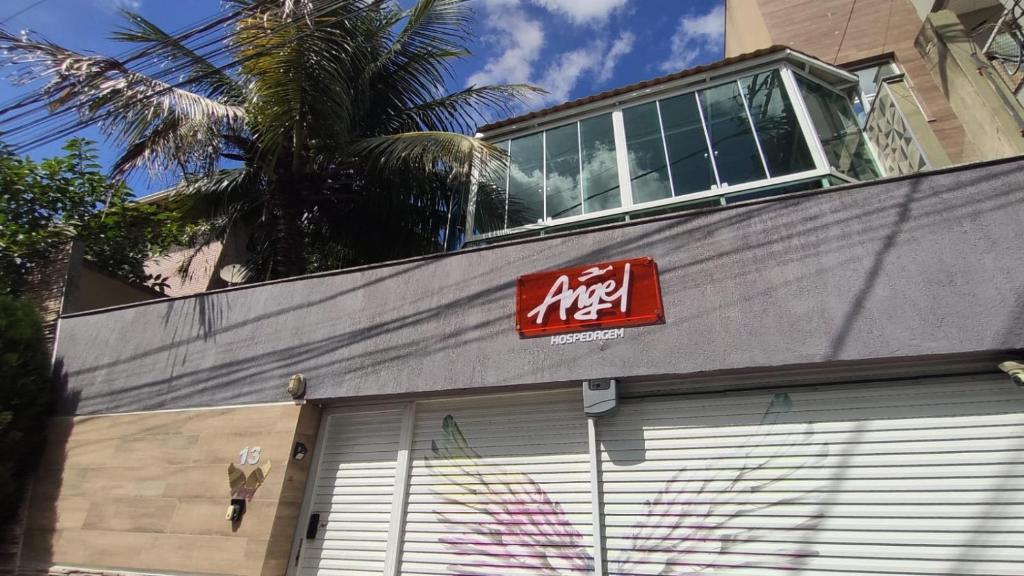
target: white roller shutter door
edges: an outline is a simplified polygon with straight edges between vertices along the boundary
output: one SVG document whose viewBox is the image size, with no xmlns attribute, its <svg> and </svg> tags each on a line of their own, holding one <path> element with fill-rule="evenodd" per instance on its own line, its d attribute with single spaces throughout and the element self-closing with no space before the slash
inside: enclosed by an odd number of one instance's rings
<svg viewBox="0 0 1024 576">
<path fill-rule="evenodd" d="M 932 575 L 1024 575 L 1024 394 L 1003 377 L 823 387 L 766 392 L 660 397 L 624 401 L 618 413 L 597 423 L 601 448 L 601 483 L 609 575 L 649 575 L 701 574 L 760 576 L 798 573 L 805 576 Z"/>
<path fill-rule="evenodd" d="M 320 514 L 320 527 L 316 538 L 303 541 L 298 569 L 302 576 L 328 576 L 383 575 L 386 559 L 386 545 L 396 484 L 396 464 L 404 411 L 400 409 L 366 409 L 362 411 L 346 411 L 329 415 L 323 429 L 316 479 L 311 498 L 310 514 Z M 301 525 L 305 528 L 307 519 L 303 518 Z"/>
<path fill-rule="evenodd" d="M 768 576 L 797 573 L 806 576 L 955 575 L 1024 576 L 1024 393 L 1004 378 L 985 377 L 837 385 L 748 392 L 662 396 L 623 400 L 617 414 L 596 420 L 598 481 L 592 484 L 590 443 L 579 390 L 425 401 L 388 408 L 349 409 L 327 413 L 309 511 L 321 514 L 324 524 L 316 539 L 303 541 L 297 573 L 304 575 L 450 575 L 454 576 L 607 574 L 611 576 L 673 575 Z M 604 565 L 596 564 L 594 497 L 599 492 Z"/>
<path fill-rule="evenodd" d="M 588 436 L 579 390 L 563 392 L 502 396 L 418 403 L 411 463 L 411 480 L 402 554 L 401 575 L 517 575 L 592 574 L 592 516 Z"/>
</svg>

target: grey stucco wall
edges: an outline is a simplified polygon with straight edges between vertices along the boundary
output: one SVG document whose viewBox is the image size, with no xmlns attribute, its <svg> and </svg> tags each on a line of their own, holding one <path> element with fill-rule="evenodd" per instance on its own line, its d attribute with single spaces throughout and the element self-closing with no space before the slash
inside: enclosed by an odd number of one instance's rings
<svg viewBox="0 0 1024 576">
<path fill-rule="evenodd" d="M 1024 227 L 1024 160 L 913 178 L 474 251 L 395 265 L 185 298 L 66 318 L 60 326 L 58 352 L 69 395 L 65 410 L 89 413 L 286 400 L 285 383 L 289 375 L 300 371 L 308 377 L 310 400 L 560 382 L 600 376 L 632 377 L 928 355 L 1018 349 L 1024 344 Z M 659 266 L 667 321 L 664 325 L 632 329 L 620 340 L 551 347 L 547 338 L 520 340 L 514 329 L 514 281 L 518 275 L 552 268 L 638 256 L 654 256 Z"/>
</svg>

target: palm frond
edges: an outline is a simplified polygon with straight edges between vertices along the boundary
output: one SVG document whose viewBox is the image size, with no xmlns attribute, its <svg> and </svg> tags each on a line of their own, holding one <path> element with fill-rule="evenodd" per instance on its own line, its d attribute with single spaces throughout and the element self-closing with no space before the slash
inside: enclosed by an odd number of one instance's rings
<svg viewBox="0 0 1024 576">
<path fill-rule="evenodd" d="M 420 0 L 405 13 L 406 22 L 386 56 L 406 55 L 424 50 L 456 52 L 465 51 L 464 46 L 472 39 L 471 28 L 473 17 L 471 3 L 466 0 Z"/>
<path fill-rule="evenodd" d="M 304 17 L 309 18 L 313 13 L 316 4 L 311 0 L 283 0 L 282 5 L 282 12 L 285 17 L 290 17 L 296 14 L 300 14 Z"/>
<path fill-rule="evenodd" d="M 217 139 L 207 137 L 212 133 L 227 131 L 244 131 L 246 115 L 242 107 L 221 102 L 131 70 L 121 62 L 113 58 L 84 55 L 48 42 L 37 42 L 16 37 L 0 30 L 0 54 L 8 54 L 8 62 L 49 81 L 40 89 L 39 96 L 52 110 L 71 109 L 83 118 L 98 121 L 100 129 L 116 143 L 126 147 L 136 147 L 132 159 L 144 157 L 163 166 L 176 165 L 183 158 L 204 157 L 204 162 L 217 157 Z M 138 166 L 138 162 L 125 158 L 121 168 Z M 147 150 L 136 148 L 147 141 L 159 145 Z"/>
<path fill-rule="evenodd" d="M 168 190 L 168 203 L 178 208 L 189 206 L 195 206 L 196 202 L 204 202 L 210 212 L 216 212 L 217 204 L 230 204 L 252 194 L 260 185 L 258 173 L 245 167 L 222 169 L 204 174 L 185 177 L 179 183 Z"/>
<path fill-rule="evenodd" d="M 234 228 L 251 226 L 258 218 L 263 201 L 258 191 L 261 183 L 258 174 L 246 168 L 220 170 L 199 176 L 187 177 L 169 191 L 169 197 L 163 202 L 186 216 L 193 224 L 190 229 L 188 241 L 189 250 L 178 272 L 184 277 L 189 273 L 193 261 L 201 251 L 216 241 L 224 241 Z M 247 267 L 246 274 L 252 276 Z"/>
<path fill-rule="evenodd" d="M 518 104 L 525 103 L 531 96 L 547 93 L 543 90 L 527 84 L 471 86 L 462 90 L 433 99 L 405 110 L 402 119 L 408 122 L 409 126 L 402 126 L 406 130 L 415 129 L 435 131 L 450 131 L 466 133 L 472 133 L 478 125 L 486 121 L 494 114 L 513 114 Z"/>
<path fill-rule="evenodd" d="M 371 171 L 380 173 L 399 172 L 428 173 L 439 169 L 448 170 L 457 178 L 468 180 L 475 162 L 482 166 L 488 166 L 505 158 L 505 153 L 493 145 L 473 137 L 455 133 L 431 131 L 427 132 L 413 132 L 368 138 L 354 143 L 350 152 Z"/>
<path fill-rule="evenodd" d="M 375 119 L 375 127 L 383 133 L 416 129 L 449 130 L 439 125 L 410 125 L 406 111 L 443 97 L 446 91 L 446 84 L 454 79 L 453 62 L 470 54 L 465 46 L 468 42 L 472 17 L 471 5 L 465 0 L 421 0 L 405 11 L 394 8 L 387 13 L 375 35 L 375 42 L 383 47 L 369 65 L 362 70 L 361 87 L 372 90 L 375 98 L 368 103 L 367 117 Z"/>
<path fill-rule="evenodd" d="M 134 55 L 123 60 L 80 54 L 46 42 L 32 42 L 0 32 L 0 62 L 7 61 L 26 84 L 44 78 L 45 85 L 0 112 L 0 125 L 9 126 L 13 116 L 25 127 L 51 110 L 97 122 L 122 153 L 113 170 L 118 177 L 139 170 L 184 177 L 169 201 L 188 206 L 187 217 L 199 219 L 197 246 L 224 233 L 227 222 L 244 220 L 252 281 L 433 252 L 458 243 L 464 232 L 462 220 L 472 177 L 505 172 L 507 153 L 469 136 L 478 123 L 509 112 L 538 89 L 528 86 L 475 86 L 449 93 L 455 62 L 468 54 L 473 0 L 419 0 L 406 8 L 396 0 L 223 0 L 226 12 L 210 25 L 227 31 L 223 45 L 201 44 L 195 34 L 173 35 L 137 14 L 126 14 L 127 24 L 113 37 L 139 46 Z M 511 211 L 503 190 L 495 188 L 493 203 Z M 148 75 L 154 61 L 164 69 Z M 227 171 L 225 161 L 242 164 Z"/>
<path fill-rule="evenodd" d="M 181 84 L 199 91 L 210 97 L 238 104 L 242 104 L 244 92 L 239 82 L 225 71 L 223 61 L 219 66 L 190 48 L 177 36 L 168 33 L 154 23 L 134 12 L 122 11 L 126 23 L 125 27 L 112 35 L 113 40 L 143 45 L 147 51 L 155 57 L 164 59 L 167 66 L 176 69 L 188 70 Z"/>
<path fill-rule="evenodd" d="M 268 164 L 273 163 L 282 149 L 296 147 L 296 137 L 302 149 L 302 136 L 317 128 L 347 133 L 352 117 L 353 90 L 350 79 L 365 65 L 367 59 L 361 56 L 361 35 L 353 30 L 363 25 L 358 15 L 365 13 L 367 1 L 363 0 L 338 1 L 326 2 L 327 8 L 316 4 L 315 18 L 308 22 L 289 20 L 283 10 L 271 7 L 242 20 L 232 40 L 238 48 L 243 74 L 251 79 L 249 103 L 251 131 L 259 142 L 263 158 Z M 306 118 L 318 118 L 317 126 L 310 126 Z"/>
</svg>

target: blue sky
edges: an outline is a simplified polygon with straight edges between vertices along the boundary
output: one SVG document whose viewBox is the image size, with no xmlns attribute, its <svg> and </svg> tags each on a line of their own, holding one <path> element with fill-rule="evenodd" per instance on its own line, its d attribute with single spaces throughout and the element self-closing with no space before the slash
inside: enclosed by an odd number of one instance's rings
<svg viewBox="0 0 1024 576">
<path fill-rule="evenodd" d="M 721 0 L 472 0 L 476 4 L 478 40 L 471 46 L 473 55 L 458 64 L 452 90 L 473 83 L 528 82 L 545 88 L 550 94 L 533 100 L 529 108 L 538 108 L 722 58 L 724 22 Z M 220 11 L 218 0 L 44 0 L 38 5 L 3 23 L 11 31 L 25 30 L 75 50 L 116 55 L 125 53 L 126 47 L 106 38 L 120 23 L 119 8 L 134 10 L 172 32 Z M 33 4 L 37 0 L 3 0 L 0 4 L 0 21 Z M 167 186 L 139 175 L 130 182 L 140 195 Z M 4 73 L 0 85 L 0 102 L 7 102 L 21 90 L 9 84 Z M 59 153 L 59 142 L 30 152 L 37 158 Z M 115 158 L 115 151 L 101 144 L 102 160 L 106 163 Z M 93 130 L 83 134 L 99 141 L 102 137 Z"/>
</svg>

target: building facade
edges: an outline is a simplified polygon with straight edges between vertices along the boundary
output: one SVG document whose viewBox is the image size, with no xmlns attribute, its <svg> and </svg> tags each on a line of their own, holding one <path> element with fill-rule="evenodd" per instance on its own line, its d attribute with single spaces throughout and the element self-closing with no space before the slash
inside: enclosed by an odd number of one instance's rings
<svg viewBox="0 0 1024 576">
<path fill-rule="evenodd" d="M 482 136 L 510 151 L 505 172 L 481 174 L 471 201 L 474 246 L 454 253 L 62 316 L 55 359 L 63 385 L 60 413 L 47 425 L 50 441 L 31 495 L 20 572 L 100 574 L 381 575 L 693 574 L 744 575 L 986 574 L 1006 576 L 1024 574 L 1024 552 L 1017 542 L 1024 516 L 1024 390 L 997 366 L 1024 358 L 1024 270 L 1014 264 L 1024 250 L 1018 207 L 1024 199 L 1024 159 L 1003 159 L 888 178 L 855 118 L 857 76 L 795 50 L 777 47 L 483 127 Z"/>
<path fill-rule="evenodd" d="M 872 138 L 883 162 L 892 157 L 890 171 L 910 172 L 919 169 L 1015 156 L 1024 153 L 1024 108 L 1019 104 L 1022 84 L 1020 19 L 1024 16 L 1024 8 L 1015 0 L 726 0 L 726 57 L 778 44 L 786 45 L 858 74 L 863 86 L 859 110 L 866 122 L 871 120 L 878 135 Z M 899 141 L 915 137 L 923 151 L 907 150 L 908 144 Z M 871 107 L 876 97 L 885 105 L 879 110 Z"/>
</svg>

